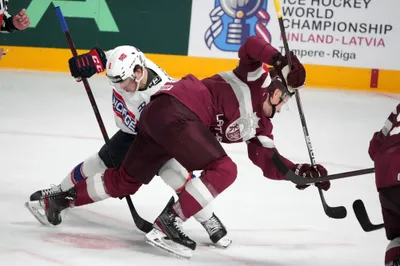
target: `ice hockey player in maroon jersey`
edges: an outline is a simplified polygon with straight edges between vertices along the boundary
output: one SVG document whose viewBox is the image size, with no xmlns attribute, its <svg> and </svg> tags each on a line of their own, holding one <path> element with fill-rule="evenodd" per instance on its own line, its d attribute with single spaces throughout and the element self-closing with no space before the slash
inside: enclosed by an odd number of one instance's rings
<svg viewBox="0 0 400 266">
<path fill-rule="evenodd" d="M 104 194 L 114 198 L 133 194 L 144 184 L 148 184 L 156 174 L 158 169 L 169 159 L 174 158 L 189 171 L 202 170 L 201 176 L 186 183 L 176 202 L 170 202 L 156 220 L 152 231 L 146 235 L 146 241 L 153 245 L 169 251 L 183 257 L 190 257 L 197 244 L 183 232 L 182 223 L 206 206 L 235 181 L 237 174 L 237 166 L 226 153 L 220 143 L 247 142 L 248 155 L 252 162 L 262 169 L 264 176 L 277 180 L 285 180 L 273 165 L 271 157 L 275 147 L 273 139 L 271 119 L 288 100 L 296 88 L 303 86 L 306 74 L 304 68 L 295 55 L 291 52 L 292 67 L 290 71 L 285 57 L 276 49 L 259 37 L 249 37 L 239 50 L 239 64 L 233 71 L 223 72 L 200 81 L 194 75 L 188 75 L 178 81 L 166 83 L 144 109 L 136 140 L 132 144 L 120 167 L 107 169 L 102 175 Z M 86 186 L 83 181 L 69 191 L 50 196 L 46 201 L 46 213 L 49 219 L 57 219 L 63 209 L 71 205 L 78 206 L 88 204 Z M 314 169 L 308 164 L 296 164 L 282 157 L 286 164 L 305 179 L 327 174 L 326 170 L 321 164 Z M 264 68 L 264 63 L 274 67 L 270 75 Z M 330 187 L 330 182 L 323 182 L 320 187 L 326 190 Z M 306 185 L 298 188 L 305 189 Z"/>
<path fill-rule="evenodd" d="M 119 129 L 110 139 L 108 145 L 104 145 L 97 151 L 73 167 L 64 177 L 59 185 L 39 190 L 30 195 L 30 200 L 25 205 L 35 218 L 42 224 L 52 223 L 53 225 L 60 224 L 60 219 L 49 221 L 44 214 L 42 201 L 46 196 L 63 191 L 67 191 L 84 179 L 88 190 L 87 200 L 101 198 L 104 190 L 97 191 L 97 187 L 102 187 L 101 174 L 109 167 L 119 167 L 135 138 L 138 131 L 137 126 L 140 122 L 141 113 L 144 107 L 150 100 L 151 96 L 157 92 L 168 81 L 173 80 L 162 68 L 147 58 L 138 48 L 128 45 L 122 45 L 110 50 L 104 51 L 97 47 L 86 53 L 72 57 L 69 61 L 71 75 L 76 78 L 89 78 L 96 73 L 106 72 L 107 82 L 112 88 L 112 103 L 116 125 Z M 211 203 L 193 216 L 205 229 L 214 245 L 220 247 L 228 247 L 232 242 L 225 226 L 214 212 Z M 178 194 L 188 180 L 196 176 L 192 173 L 188 173 L 186 169 L 175 160 L 171 158 L 158 171 L 158 176 Z M 111 148 L 113 159 L 108 155 Z M 137 153 L 143 152 L 138 149 Z"/>
<path fill-rule="evenodd" d="M 383 127 L 380 131 L 374 133 L 373 137 L 370 143 L 369 154 L 375 165 L 375 176 L 377 189 L 379 193 L 387 239 L 390 240 L 386 251 L 385 260 L 385 266 L 400 266 L 400 103 L 394 111 L 390 114 Z"/>
</svg>

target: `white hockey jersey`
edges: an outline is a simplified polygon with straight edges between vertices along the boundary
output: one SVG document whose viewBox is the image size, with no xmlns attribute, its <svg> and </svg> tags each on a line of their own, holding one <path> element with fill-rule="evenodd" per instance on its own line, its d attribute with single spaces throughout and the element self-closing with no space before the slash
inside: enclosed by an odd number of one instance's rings
<svg viewBox="0 0 400 266">
<path fill-rule="evenodd" d="M 7 33 L 11 31 L 12 31 L 10 25 L 7 24 L 10 23 L 12 24 L 12 21 L 10 20 L 11 16 L 7 11 L 8 7 L 8 1 L 10 0 L 0 0 L 0 32 L 3 33 Z"/>
<path fill-rule="evenodd" d="M 150 97 L 154 94 L 167 82 L 173 80 L 172 78 L 168 76 L 166 72 L 152 61 L 146 58 L 145 61 L 145 67 L 152 70 L 156 75 L 152 77 L 148 76 L 148 77 L 153 79 L 148 83 L 148 87 L 144 90 L 133 92 L 127 92 L 115 86 L 112 86 L 113 90 L 112 95 L 112 102 L 115 120 L 117 127 L 121 129 L 123 132 L 131 134 L 137 134 L 137 126 L 141 113 L 146 105 L 150 101 Z M 108 59 L 113 50 L 109 50 L 106 53 L 107 60 Z"/>
</svg>

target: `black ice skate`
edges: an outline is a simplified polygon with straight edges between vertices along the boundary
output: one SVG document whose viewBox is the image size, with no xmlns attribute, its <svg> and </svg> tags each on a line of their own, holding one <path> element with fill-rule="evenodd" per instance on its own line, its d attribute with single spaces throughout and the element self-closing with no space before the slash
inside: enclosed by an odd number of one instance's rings
<svg viewBox="0 0 400 266">
<path fill-rule="evenodd" d="M 76 192 L 75 187 L 65 192 L 55 192 L 50 195 L 45 195 L 45 197 L 37 201 L 31 201 L 26 203 L 25 205 L 28 209 L 34 216 L 39 222 L 45 225 L 59 225 L 62 221 L 61 212 L 65 209 L 71 206 L 73 201 L 76 197 Z"/>
<path fill-rule="evenodd" d="M 61 192 L 55 193 L 49 196 L 46 195 L 44 200 L 45 204 L 45 210 L 47 218 L 50 224 L 54 225 L 58 225 L 62 222 L 61 211 L 71 206 L 73 202 L 76 197 L 76 190 L 77 189 L 73 188 L 65 192 Z"/>
<path fill-rule="evenodd" d="M 227 232 L 227 231 L 225 227 L 216 215 L 213 213 L 212 217 L 206 221 L 201 223 L 209 235 L 209 236 L 211 240 L 215 245 L 220 247 L 227 248 L 232 242 L 232 240 L 227 237 L 226 238 Z"/>
<path fill-rule="evenodd" d="M 46 195 L 49 196 L 62 191 L 60 185 L 56 186 L 52 185 L 50 188 L 39 190 L 34 193 L 30 196 L 30 201 L 37 201 L 44 198 Z"/>
<path fill-rule="evenodd" d="M 174 201 L 173 196 L 165 208 L 155 221 L 153 225 L 153 230 L 146 234 L 146 242 L 156 247 L 160 248 L 169 252 L 179 257 L 190 258 L 192 254 L 190 250 L 195 250 L 196 246 L 196 242 L 190 239 L 184 232 L 182 226 L 182 220 L 175 212 L 172 208 Z"/>
</svg>

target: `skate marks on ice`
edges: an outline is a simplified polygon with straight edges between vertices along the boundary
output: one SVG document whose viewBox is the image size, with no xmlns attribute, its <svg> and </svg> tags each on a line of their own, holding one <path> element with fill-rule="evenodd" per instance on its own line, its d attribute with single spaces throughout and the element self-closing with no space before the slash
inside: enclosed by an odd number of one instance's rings
<svg viewBox="0 0 400 266">
<path fill-rule="evenodd" d="M 91 261 L 102 258 L 108 254 L 115 258 L 112 265 L 126 265 L 127 260 L 148 260 L 155 261 L 159 260 L 166 265 L 187 265 L 187 260 L 178 259 L 145 243 L 144 234 L 138 231 L 133 223 L 94 211 L 82 208 L 83 209 L 72 209 L 67 212 L 64 223 L 57 227 L 48 227 L 40 225 L 32 218 L 32 222 L 14 223 L 18 228 L 19 234 L 26 236 L 30 239 L 30 246 L 41 246 L 56 251 L 57 256 L 50 258 L 64 258 L 60 261 L 66 261 L 66 265 L 77 261 L 64 253 L 81 254 L 81 259 Z M 277 228 L 254 230 L 237 230 L 233 229 L 229 230 L 234 242 L 228 249 L 222 249 L 211 246 L 206 232 L 201 228 L 186 231 L 198 242 L 198 246 L 189 262 L 194 265 L 219 265 L 226 263 L 233 265 L 266 265 L 270 266 L 291 265 L 296 265 L 296 257 L 287 258 L 286 263 L 282 264 L 282 254 L 292 251 L 299 255 L 300 250 L 312 250 L 316 251 L 331 247 L 335 249 L 349 244 L 329 241 L 325 243 L 316 242 L 303 243 L 304 235 L 310 233 L 314 229 L 304 228 Z M 46 253 L 29 249 L 21 252 L 31 252 L 37 262 L 43 260 L 40 256 L 46 257 Z M 279 236 L 283 234 L 291 234 L 296 241 L 286 241 Z M 82 263 L 77 263 L 73 265 L 85 265 Z M 56 262 L 51 262 L 56 266 Z"/>
<path fill-rule="evenodd" d="M 103 227 L 111 230 L 115 230 L 126 235 L 132 236 L 136 239 L 129 242 L 133 244 L 131 248 L 140 253 L 144 253 L 163 261 L 164 264 L 169 265 L 187 265 L 188 261 L 187 259 L 177 257 L 166 251 L 154 247 L 145 242 L 144 234 L 137 229 L 132 222 L 113 217 L 90 210 L 85 210 L 74 212 L 76 210 L 70 210 L 69 216 L 72 212 L 75 217 L 94 224 L 99 227 Z M 264 257 L 260 259 L 253 259 L 251 255 L 247 254 L 246 256 L 236 256 L 237 251 L 242 249 L 246 246 L 234 246 L 235 241 L 229 248 L 224 249 L 213 246 L 203 228 L 199 228 L 198 230 L 187 230 L 188 234 L 192 236 L 193 235 L 194 240 L 199 239 L 197 247 L 190 260 L 190 264 L 198 265 L 202 264 L 213 265 L 220 265 L 224 263 L 228 263 L 231 265 L 257 265 L 278 266 L 283 265 L 269 260 Z M 136 231 L 132 235 L 132 229 Z M 232 246 L 235 247 L 231 250 Z"/>
<path fill-rule="evenodd" d="M 276 248 L 274 242 L 252 241 L 253 234 L 257 235 L 262 234 L 275 232 L 280 234 L 290 232 L 295 232 L 308 233 L 310 229 L 298 229 L 300 228 L 284 229 L 254 230 L 230 230 L 229 233 L 234 236 L 233 243 L 229 248 L 225 249 L 213 246 L 203 228 L 193 229 L 188 229 L 187 233 L 197 241 L 197 247 L 189 261 L 186 259 L 177 257 L 166 251 L 158 249 L 146 243 L 145 244 L 144 234 L 136 229 L 133 223 L 120 219 L 89 210 L 84 210 L 73 212 L 76 210 L 70 210 L 69 216 L 72 212 L 75 217 L 91 223 L 101 228 L 102 227 L 123 233 L 132 237 L 132 228 L 136 231 L 133 237 L 136 239 L 128 242 L 133 244 L 129 249 L 134 249 L 135 252 L 152 256 L 152 259 L 160 260 L 165 265 L 187 265 L 187 263 L 194 265 L 219 265 L 229 263 L 229 265 L 263 265 L 268 266 L 297 265 L 293 260 L 293 264 L 288 261 L 284 264 L 280 263 L 281 259 L 271 259 L 272 256 L 266 256 L 265 249 L 273 247 L 268 253 L 273 253 L 280 249 L 285 252 L 289 249 L 295 249 L 299 247 L 291 244 L 279 243 Z M 302 248 L 315 250 L 315 246 L 326 247 L 331 245 L 317 242 L 307 248 L 305 243 Z M 334 243 L 330 246 L 338 246 L 347 245 L 341 243 Z M 245 242 L 238 241 L 241 237 Z"/>
<path fill-rule="evenodd" d="M 139 231 L 132 222 L 119 219 L 98 212 L 82 208 L 68 210 L 62 224 L 56 227 L 52 226 L 46 226 L 40 225 L 32 216 L 30 221 L 13 223 L 20 235 L 28 237 L 31 246 L 43 246 L 36 251 L 30 249 L 17 251 L 10 249 L 0 252 L 14 257 L 16 252 L 21 252 L 27 254 L 31 252 L 36 262 L 44 260 L 46 253 L 41 252 L 42 248 L 54 250 L 60 254 L 56 258 L 64 258 L 60 261 L 68 265 L 73 261 L 77 266 L 84 265 L 83 263 L 77 263 L 78 259 L 70 256 L 65 255 L 65 253 L 73 252 L 73 254 L 80 253 L 83 259 L 94 263 L 93 259 L 99 259 L 108 254 L 117 257 L 112 263 L 114 265 L 126 265 L 125 262 L 134 259 L 136 263 L 138 259 L 145 261 L 155 261 L 159 260 L 166 265 L 187 265 L 187 260 L 174 257 L 168 253 L 155 248 L 145 242 L 144 234 Z M 197 235 L 204 235 L 197 248 L 189 262 L 194 265 L 201 265 L 205 263 L 208 265 L 220 265 L 226 263 L 233 265 L 259 265 L 280 266 L 281 264 L 268 259 L 264 257 L 257 259 L 253 259 L 249 253 L 238 256 L 234 254 L 246 247 L 242 245 L 231 249 L 232 246 L 225 250 L 212 246 L 204 229 L 200 228 L 199 230 L 187 231 L 197 239 Z M 54 266 L 59 263 L 53 261 Z M 29 211 L 24 208 L 24 211 Z"/>
<path fill-rule="evenodd" d="M 227 249 L 218 248 L 212 245 L 204 229 L 199 227 L 198 229 L 188 229 L 187 233 L 197 241 L 198 245 L 190 261 L 196 264 L 200 262 L 215 265 L 228 262 L 233 265 L 266 265 L 275 266 L 282 265 L 282 254 L 286 254 L 286 261 L 283 265 L 296 265 L 296 262 L 305 262 L 297 259 L 306 258 L 310 252 L 324 252 L 330 249 L 338 250 L 343 249 L 354 248 L 355 244 L 345 241 L 338 241 L 329 237 L 325 240 L 320 240 L 318 229 L 310 227 L 277 228 L 257 229 L 228 229 L 230 235 L 233 239 L 233 244 Z M 107 229 L 107 237 L 112 239 L 121 234 L 128 237 L 119 238 L 123 245 L 127 243 L 131 245 L 128 250 L 134 249 L 137 252 L 154 255 L 160 258 L 168 258 L 174 260 L 179 260 L 167 253 L 154 248 L 148 245 L 144 241 L 144 235 L 136 229 L 133 223 L 88 210 L 71 210 L 68 215 L 71 216 L 71 214 L 82 222 L 88 222 L 90 228 L 98 227 Z M 291 256 L 287 255 L 288 251 L 295 254 Z M 75 225 L 79 220 L 75 220 Z M 289 240 L 286 236 L 290 236 Z"/>
</svg>

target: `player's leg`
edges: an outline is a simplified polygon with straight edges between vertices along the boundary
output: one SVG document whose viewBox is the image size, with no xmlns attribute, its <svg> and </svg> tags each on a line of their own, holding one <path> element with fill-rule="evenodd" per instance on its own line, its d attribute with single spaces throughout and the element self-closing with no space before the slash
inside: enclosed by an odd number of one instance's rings
<svg viewBox="0 0 400 266">
<path fill-rule="evenodd" d="M 150 180 L 155 176 L 162 165 L 171 158 L 161 147 L 139 131 L 134 142 L 130 146 L 125 158 L 119 168 L 108 168 L 102 173 L 97 174 L 92 178 L 79 183 L 75 186 L 77 194 L 74 204 L 76 206 L 84 205 L 103 200 L 109 197 L 117 198 L 135 194 L 143 183 L 142 179 Z M 137 174 L 131 174 L 132 172 Z"/>
<path fill-rule="evenodd" d="M 64 192 L 82 180 L 86 179 L 89 177 L 93 177 L 95 174 L 104 172 L 108 168 L 116 167 L 117 168 L 120 166 L 126 154 L 129 149 L 131 144 L 134 140 L 136 135 L 126 133 L 120 130 L 115 134 L 114 134 L 110 140 L 110 144 L 112 151 L 113 158 L 110 157 L 109 147 L 107 145 L 103 145 L 99 151 L 76 166 L 64 179 L 61 183 L 61 188 Z"/>
<path fill-rule="evenodd" d="M 165 95 L 161 95 L 150 103 L 150 107 L 142 115 L 142 122 L 145 114 L 144 123 L 141 124 L 141 129 L 151 136 L 151 138 L 161 146 L 186 169 L 191 172 L 195 170 L 203 170 L 200 177 L 193 179 L 186 183 L 185 187 L 179 195 L 179 199 L 176 203 L 168 205 L 162 213 L 156 220 L 155 225 L 161 231 L 167 234 L 171 239 L 192 249 L 195 249 L 195 243 L 189 239 L 183 232 L 182 228 L 175 226 L 180 224 L 179 220 L 184 221 L 198 212 L 203 208 L 210 204 L 215 197 L 233 183 L 237 175 L 237 168 L 233 161 L 228 157 L 220 144 L 209 130 L 198 117 L 179 101 L 171 96 Z M 147 240 L 151 241 L 157 238 L 153 243 L 154 245 L 160 239 L 155 235 L 149 235 Z M 130 158 L 126 157 L 125 162 Z M 132 176 L 136 173 L 131 172 Z M 151 121 L 154 123 L 147 123 Z"/>
<path fill-rule="evenodd" d="M 85 205 L 112 197 L 123 197 L 129 195 L 135 194 L 142 184 L 142 182 L 134 177 L 127 174 L 125 167 L 122 165 L 118 168 L 107 168 L 104 173 L 96 173 L 93 178 L 88 178 L 79 182 L 73 187 L 67 191 L 63 191 L 47 196 L 42 200 L 36 201 L 41 203 L 45 211 L 45 216 L 48 222 L 54 225 L 59 225 L 62 221 L 61 212 L 68 207 Z M 170 158 L 164 151 L 158 154 L 159 148 L 156 143 L 153 147 L 140 132 L 132 144 L 127 154 L 135 153 L 129 157 L 136 159 L 141 158 L 146 158 L 143 164 L 138 164 L 138 171 L 146 169 L 147 173 L 154 176 L 162 164 Z M 31 211 L 40 222 L 42 222 L 35 214 Z M 148 167 L 156 169 L 154 170 L 148 170 Z M 160 154 L 166 157 L 159 157 Z"/>
<path fill-rule="evenodd" d="M 385 257 L 385 265 L 390 266 L 400 266 L 400 186 L 395 186 L 382 189 L 379 192 L 379 196 L 382 208 L 382 212 L 386 233 L 387 238 L 390 242 L 387 247 Z"/>
<path fill-rule="evenodd" d="M 46 205 L 44 199 L 46 196 L 50 198 L 54 196 L 58 198 L 64 192 L 72 200 L 75 196 L 75 191 L 70 191 L 71 188 L 83 182 L 81 190 L 85 192 L 79 194 L 80 198 L 84 198 L 86 204 L 101 200 L 108 198 L 108 195 L 101 189 L 102 185 L 101 175 L 107 168 L 112 167 L 113 164 L 108 152 L 108 147 L 104 145 L 99 152 L 92 155 L 76 166 L 62 181 L 60 185 L 38 191 L 32 194 L 29 201 L 25 205 L 38 221 L 43 224 L 47 224 L 48 218 L 47 216 L 51 216 L 49 210 L 46 210 Z M 110 144 L 113 151 L 114 159 L 114 163 L 118 166 L 120 165 L 131 144 L 135 138 L 135 135 L 128 134 L 121 131 L 118 131 L 110 140 Z M 58 213 L 58 209 L 52 213 L 54 217 L 50 218 L 52 224 L 57 224 L 61 223 L 61 218 Z M 71 202 L 67 201 L 63 201 L 59 203 L 63 207 L 69 207 Z"/>
<path fill-rule="evenodd" d="M 60 191 L 67 191 L 79 182 L 88 178 L 93 178 L 98 173 L 103 173 L 108 168 L 113 167 L 113 164 L 109 154 L 107 145 L 103 145 L 100 150 L 75 166 L 64 178 L 59 185 L 37 191 L 30 196 L 30 201 L 38 200 L 45 195 L 50 195 Z M 113 151 L 114 162 L 118 168 L 124 157 L 135 137 L 135 135 L 129 134 L 120 130 L 109 140 Z"/>
<path fill-rule="evenodd" d="M 227 156 L 223 148 L 210 131 L 196 115 L 174 97 L 167 95 L 161 95 L 150 102 L 142 113 L 139 133 L 136 140 L 132 144 L 121 165 L 118 169 L 109 169 L 105 171 L 104 180 L 107 190 L 112 197 L 116 197 L 128 195 L 123 186 L 117 185 L 121 183 L 138 182 L 145 184 L 149 183 L 167 161 L 174 157 L 184 168 L 191 172 L 195 170 L 203 170 L 200 178 L 191 179 L 180 194 L 187 202 L 181 204 L 182 208 L 179 208 L 187 218 L 192 216 L 210 203 L 212 199 L 234 182 L 237 174 L 236 164 Z M 113 175 L 115 175 L 115 181 L 111 181 Z"/>
<path fill-rule="evenodd" d="M 141 130 L 145 130 L 151 137 L 155 141 L 161 146 L 186 169 L 190 172 L 197 170 L 202 170 L 200 177 L 193 179 L 186 183 L 185 187 L 180 194 L 180 202 L 174 205 L 174 209 L 179 212 L 185 220 L 195 214 L 210 203 L 216 196 L 232 184 L 236 178 L 237 174 L 237 166 L 227 155 L 220 143 L 217 141 L 212 133 L 194 113 L 174 97 L 167 95 L 161 95 L 150 103 L 153 107 L 148 109 L 146 116 L 145 123 L 141 124 Z M 157 123 L 148 123 L 148 121 L 157 121 Z"/>
<path fill-rule="evenodd" d="M 375 158 L 375 173 L 376 183 L 379 193 L 379 197 L 381 204 L 387 239 L 390 240 L 386 250 L 385 259 L 385 266 L 400 266 L 400 186 L 399 182 L 400 178 L 400 150 L 393 147 L 389 149 L 383 149 Z"/>
<path fill-rule="evenodd" d="M 205 229 L 210 237 L 211 241 L 217 245 L 224 247 L 228 247 L 231 243 L 231 239 L 227 236 L 227 232 L 226 228 L 220 220 L 215 214 L 212 207 L 212 203 L 211 203 L 204 207 L 198 212 L 193 216 Z M 159 175 L 164 181 L 168 185 L 179 195 L 182 190 L 184 189 L 187 182 L 194 178 L 198 178 L 194 174 L 190 173 L 180 164 L 175 159 L 171 159 L 161 167 L 159 171 Z"/>
</svg>

